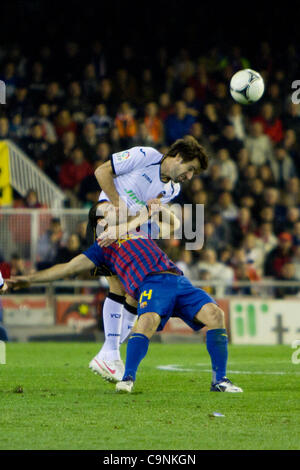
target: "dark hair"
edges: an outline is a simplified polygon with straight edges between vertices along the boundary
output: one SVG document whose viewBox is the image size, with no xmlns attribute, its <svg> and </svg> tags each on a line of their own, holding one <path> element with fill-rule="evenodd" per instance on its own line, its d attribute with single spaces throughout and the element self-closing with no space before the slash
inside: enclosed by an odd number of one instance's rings
<svg viewBox="0 0 300 470">
<path fill-rule="evenodd" d="M 185 137 L 177 140 L 171 145 L 166 154 L 167 157 L 175 157 L 179 153 L 182 158 L 184 162 L 188 162 L 196 158 L 199 160 L 201 169 L 206 170 L 208 166 L 208 155 L 206 151 L 203 146 L 199 144 L 197 140 L 191 135 L 186 135 Z"/>
</svg>

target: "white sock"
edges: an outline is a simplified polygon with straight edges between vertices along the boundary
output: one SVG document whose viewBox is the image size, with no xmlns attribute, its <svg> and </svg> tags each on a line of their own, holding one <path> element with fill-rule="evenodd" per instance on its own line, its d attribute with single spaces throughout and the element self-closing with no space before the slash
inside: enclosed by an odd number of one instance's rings
<svg viewBox="0 0 300 470">
<path fill-rule="evenodd" d="M 105 336 L 105 341 L 101 349 L 97 355 L 96 358 L 108 361 L 120 360 L 120 354 L 119 350 L 120 344 L 120 339 L 122 323 L 122 314 L 124 298 L 125 297 L 110 293 L 106 299 L 103 305 L 103 320 Z"/>
<path fill-rule="evenodd" d="M 122 318 L 122 326 L 121 331 L 120 344 L 121 344 L 128 338 L 130 334 L 134 324 L 137 318 L 137 308 L 130 306 L 126 301 L 123 307 Z"/>
</svg>

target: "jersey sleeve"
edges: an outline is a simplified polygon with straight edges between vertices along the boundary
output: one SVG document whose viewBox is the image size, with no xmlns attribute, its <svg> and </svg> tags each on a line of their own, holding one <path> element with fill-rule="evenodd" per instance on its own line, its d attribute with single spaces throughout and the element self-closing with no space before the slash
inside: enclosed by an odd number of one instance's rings
<svg viewBox="0 0 300 470">
<path fill-rule="evenodd" d="M 82 253 L 89 259 L 98 267 L 106 263 L 105 262 L 103 251 L 102 248 L 98 245 L 97 241 Z"/>
<path fill-rule="evenodd" d="M 4 282 L 1 271 L 0 272 L 0 288 L 3 287 L 4 283 Z"/>
<path fill-rule="evenodd" d="M 160 162 L 162 155 L 158 151 L 151 147 L 143 147 L 137 146 L 124 151 L 112 154 L 111 159 L 111 163 L 114 175 L 117 176 L 129 173 L 136 169 L 143 168 L 156 163 Z"/>
</svg>

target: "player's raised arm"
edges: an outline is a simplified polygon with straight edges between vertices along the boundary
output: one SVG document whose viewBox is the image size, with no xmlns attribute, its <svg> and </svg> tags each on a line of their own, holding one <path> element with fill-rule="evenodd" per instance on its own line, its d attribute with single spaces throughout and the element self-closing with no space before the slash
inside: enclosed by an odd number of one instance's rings
<svg viewBox="0 0 300 470">
<path fill-rule="evenodd" d="M 55 265 L 50 268 L 25 276 L 18 276 L 10 278 L 8 281 L 14 289 L 18 289 L 22 288 L 27 287 L 31 284 L 36 283 L 50 282 L 55 280 L 62 279 L 70 275 L 74 275 L 91 269 L 95 267 L 95 264 L 88 258 L 84 255 L 80 254 L 67 263 L 59 264 Z"/>
<path fill-rule="evenodd" d="M 112 165 L 111 161 L 108 161 L 98 167 L 95 171 L 95 176 L 101 188 L 105 193 L 114 206 L 117 208 L 119 207 L 120 199 L 119 195 L 116 189 L 114 182 L 114 174 Z"/>
</svg>

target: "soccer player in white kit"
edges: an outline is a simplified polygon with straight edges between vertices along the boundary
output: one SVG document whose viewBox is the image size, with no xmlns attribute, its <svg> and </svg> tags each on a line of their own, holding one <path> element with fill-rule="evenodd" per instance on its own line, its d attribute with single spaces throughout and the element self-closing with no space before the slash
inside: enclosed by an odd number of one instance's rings
<svg viewBox="0 0 300 470">
<path fill-rule="evenodd" d="M 190 135 L 173 143 L 164 155 L 151 147 L 138 146 L 112 155 L 110 160 L 96 169 L 95 175 L 102 190 L 98 201 L 110 201 L 115 207 L 119 209 L 119 198 L 128 210 L 128 215 L 133 216 L 146 207 L 146 201 L 160 197 L 161 203 L 168 203 L 180 193 L 180 183 L 190 179 L 196 174 L 207 168 L 208 158 L 205 149 Z M 120 344 L 126 340 L 133 326 L 136 316 L 136 308 L 125 301 L 124 294 L 117 276 L 107 277 L 110 292 L 103 305 L 103 319 L 105 335 L 105 341 L 99 353 L 91 360 L 89 367 L 96 373 L 107 379 L 115 381 L 121 380 L 124 370 L 124 364 L 120 356 Z M 112 243 L 110 227 L 101 237 L 102 246 Z M 137 217 L 136 227 L 140 224 Z"/>
</svg>

